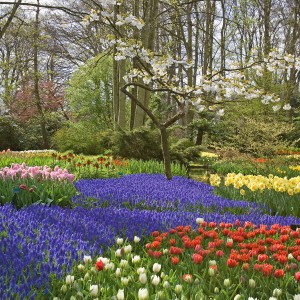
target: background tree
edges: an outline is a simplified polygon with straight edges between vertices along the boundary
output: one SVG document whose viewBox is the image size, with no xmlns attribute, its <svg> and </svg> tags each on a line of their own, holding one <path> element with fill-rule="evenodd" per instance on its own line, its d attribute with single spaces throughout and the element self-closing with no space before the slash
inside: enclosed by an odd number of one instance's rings
<svg viewBox="0 0 300 300">
<path fill-rule="evenodd" d="M 229 70 L 251 64 L 252 57 L 262 58 L 264 54 L 276 48 L 291 53 L 290 62 L 299 55 L 299 1 L 280 0 L 172 1 L 124 1 L 110 14 L 103 16 L 98 14 L 110 1 L 86 0 L 54 1 L 50 4 L 22 1 L 16 11 L 11 11 L 19 1 L 0 1 L 3 25 L 8 19 L 9 15 L 14 15 L 0 41 L 0 73 L 1 81 L 0 96 L 2 103 L 1 113 L 20 124 L 28 135 L 41 136 L 38 123 L 32 121 L 30 130 L 25 129 L 28 125 L 22 125 L 20 116 L 13 110 L 19 102 L 32 108 L 29 99 L 20 102 L 21 91 L 31 90 L 34 74 L 38 74 L 39 90 L 41 97 L 41 106 L 45 113 L 45 118 L 47 137 L 51 138 L 54 128 L 72 128 L 86 120 L 85 114 L 76 112 L 77 107 L 74 102 L 83 103 L 80 98 L 64 91 L 73 72 L 84 65 L 93 71 L 93 65 L 88 61 L 93 57 L 99 57 L 100 66 L 103 53 L 120 57 L 112 63 L 112 83 L 110 87 L 110 110 L 103 106 L 102 114 L 110 117 L 115 130 L 135 130 L 141 125 L 147 125 L 150 131 L 153 127 L 153 120 L 138 105 L 122 92 L 121 88 L 130 83 L 127 89 L 142 105 L 151 110 L 159 123 L 163 124 L 177 114 L 183 106 L 183 117 L 168 128 L 167 132 L 177 138 L 189 138 L 195 142 L 204 144 L 215 138 L 213 132 L 222 122 L 221 97 L 234 95 L 235 101 L 245 101 L 245 95 L 235 93 L 235 89 L 239 90 L 239 82 L 236 88 L 220 88 L 218 93 L 212 86 L 220 79 L 211 71 L 217 68 L 226 80 L 232 80 Z M 248 102 L 244 103 L 246 117 L 273 117 L 279 122 L 297 123 L 299 100 L 299 73 L 297 69 L 283 70 L 277 65 L 274 70 L 259 66 L 242 74 L 248 82 L 245 86 L 267 89 L 271 93 L 280 94 L 286 105 L 290 105 L 293 109 L 276 115 L 265 107 Z M 133 55 L 123 61 L 120 44 L 111 42 L 119 38 L 134 45 L 135 41 L 139 41 L 138 49 L 133 49 L 132 53 L 143 48 L 149 55 L 150 62 Z M 54 111 L 49 113 L 44 104 L 51 99 L 44 95 L 43 88 L 46 82 L 51 82 L 56 99 L 64 99 Z M 37 51 L 38 61 L 38 72 L 34 72 L 34 31 L 36 8 L 39 8 L 39 34 Z M 224 107 L 234 112 L 231 119 L 226 118 L 226 126 L 235 126 L 235 120 L 242 120 L 241 115 L 230 106 Z M 100 94 L 82 87 L 84 94 L 89 95 L 100 103 L 103 99 Z M 167 78 L 158 74 L 161 64 L 166 61 Z M 101 130 L 97 118 L 93 118 L 93 134 Z M 25 147 L 41 147 L 43 143 L 39 140 Z M 152 73 L 151 64 L 155 59 L 157 69 Z M 77 136 L 81 130 L 85 126 L 77 126 Z M 214 112 L 220 113 L 216 117 L 209 117 Z M 194 89 L 200 85 L 204 86 L 203 90 Z M 214 101 L 217 92 L 219 103 Z M 191 92 L 183 92 L 190 86 Z M 194 106 L 189 102 L 190 98 L 194 101 Z M 131 26 L 134 20 L 138 26 Z M 171 133 L 171 127 L 178 128 Z M 297 135 L 291 134 L 291 141 Z M 66 120 L 68 126 L 62 126 Z M 144 21 L 139 24 L 139 17 Z M 275 52 L 273 59 L 278 59 Z M 273 102 L 275 109 L 279 106 Z M 151 78 L 158 75 L 156 79 Z"/>
</svg>

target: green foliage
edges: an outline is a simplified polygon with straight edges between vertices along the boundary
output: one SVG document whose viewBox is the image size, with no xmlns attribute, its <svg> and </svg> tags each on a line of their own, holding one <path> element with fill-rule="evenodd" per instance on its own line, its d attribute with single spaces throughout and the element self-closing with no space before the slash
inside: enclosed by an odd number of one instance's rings
<svg viewBox="0 0 300 300">
<path fill-rule="evenodd" d="M 293 126 L 287 122 L 275 120 L 270 118 L 255 119 L 250 117 L 241 117 L 232 122 L 230 127 L 228 123 L 227 125 L 221 140 L 220 138 L 216 144 L 222 146 L 225 144 L 237 150 L 242 153 L 246 153 L 256 157 L 271 156 L 278 148 L 290 146 L 290 142 L 283 139 L 282 136 L 293 129 Z"/>
<path fill-rule="evenodd" d="M 69 106 L 72 112 L 72 117 L 76 119 L 76 121 L 90 122 L 94 126 L 98 128 L 108 128 L 112 126 L 112 94 L 111 90 L 112 78 L 112 60 L 110 56 L 101 57 L 104 56 L 101 54 L 90 60 L 84 65 L 74 72 L 69 82 L 69 86 L 66 91 L 66 98 L 67 96 Z"/>
<path fill-rule="evenodd" d="M 53 160 L 53 159 L 51 155 L 54 151 L 48 150 L 47 151 L 35 152 L 18 152 L 14 151 L 14 152 L 10 151 L 6 152 L 0 154 L 0 168 L 7 167 L 11 166 L 13 163 L 16 164 L 22 164 L 24 161 L 27 166 L 38 166 L 45 165 L 49 166 L 54 167 L 55 165 L 52 166 Z"/>
<path fill-rule="evenodd" d="M 93 155 L 101 153 L 100 144 L 102 137 L 100 130 L 95 125 L 90 122 L 80 122 L 76 123 L 72 122 L 69 122 L 55 133 L 52 140 L 54 148 L 57 148 L 58 150 L 63 152 L 68 151 L 72 151 L 78 154 L 80 153 Z"/>
<path fill-rule="evenodd" d="M 141 173 L 154 174 L 163 174 L 164 172 L 164 166 L 162 162 L 161 161 L 151 160 L 147 161 L 130 159 L 128 162 L 128 166 L 122 171 L 127 174 L 137 174 Z M 175 163 L 171 163 L 171 171 L 174 177 L 175 176 L 185 176 L 187 175 L 187 171 L 185 167 L 184 166 L 174 162 Z"/>
<path fill-rule="evenodd" d="M 74 72 L 69 82 L 69 86 L 66 92 L 69 107 L 72 113 L 72 119 L 56 132 L 52 140 L 53 146 L 63 152 L 68 151 L 74 151 L 74 153 L 93 154 L 98 154 L 105 149 L 100 146 L 101 140 L 103 145 L 103 136 L 102 132 L 104 128 L 108 129 L 112 127 L 112 118 L 111 114 L 112 102 L 111 86 L 112 76 L 112 58 L 107 56 L 103 58 L 99 55 L 91 60 Z"/>
<path fill-rule="evenodd" d="M 120 130 L 116 132 L 109 132 L 109 137 L 104 134 L 103 137 L 103 144 L 107 146 L 110 145 L 114 155 L 141 160 L 162 160 L 162 154 L 160 140 L 160 134 L 158 129 L 153 129 L 146 127 L 140 127 L 131 131 L 124 131 Z M 174 137 L 170 136 L 170 150 L 171 160 L 184 164 L 199 157 L 200 150 L 203 149 L 199 146 L 195 146 L 189 139 L 184 139 L 176 140 Z"/>
<path fill-rule="evenodd" d="M 294 126 L 292 130 L 288 132 L 285 133 L 283 137 L 287 140 L 291 142 L 292 142 L 295 147 L 300 147 L 300 117 L 297 117 L 293 119 L 293 124 Z"/>
<path fill-rule="evenodd" d="M 16 150 L 39 149 L 43 143 L 40 128 L 40 124 L 38 118 L 31 118 L 29 122 L 18 122 L 12 118 L 8 116 L 0 116 L 0 151 L 8 149 Z M 50 113 L 46 115 L 47 123 L 47 130 L 48 138 L 60 127 L 61 121 L 60 116 L 56 113 Z"/>
<path fill-rule="evenodd" d="M 72 206 L 71 198 L 75 195 L 76 191 L 72 182 L 54 180 L 49 179 L 45 180 L 41 180 L 37 178 L 27 178 L 23 179 L 19 177 L 13 178 L 15 179 L 7 178 L 4 180 L 0 180 L 0 201 L 1 205 L 8 203 L 12 203 L 17 209 L 34 204 L 40 204 L 49 206 L 52 205 L 59 205 L 63 207 Z"/>
<path fill-rule="evenodd" d="M 148 160 L 153 159 L 157 159 L 161 160 L 162 156 L 160 142 L 160 134 L 158 129 L 151 129 L 148 127 L 140 127 L 131 131 L 127 131 L 119 130 L 114 133 L 111 138 L 112 146 L 112 150 L 113 154 L 119 156 L 129 158 Z"/>
<path fill-rule="evenodd" d="M 180 162 L 182 164 L 187 164 L 191 161 L 193 161 L 199 158 L 200 156 L 200 151 L 201 151 L 203 147 L 199 146 L 195 146 L 193 142 L 187 138 L 183 138 L 175 142 L 170 145 L 170 150 L 171 160 Z"/>
<path fill-rule="evenodd" d="M 22 134 L 23 134 L 22 130 L 12 118 L 8 116 L 0 116 L 0 150 L 13 149 L 20 149 L 21 147 Z"/>
</svg>

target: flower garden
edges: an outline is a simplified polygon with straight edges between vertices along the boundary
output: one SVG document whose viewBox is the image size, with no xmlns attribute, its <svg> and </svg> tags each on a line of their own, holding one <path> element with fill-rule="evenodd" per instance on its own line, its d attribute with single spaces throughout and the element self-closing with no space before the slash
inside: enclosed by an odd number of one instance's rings
<svg viewBox="0 0 300 300">
<path fill-rule="evenodd" d="M 176 164 L 172 165 L 173 179 L 168 181 L 162 174 L 162 166 L 156 162 L 130 161 L 109 156 L 93 157 L 84 157 L 47 152 L 43 153 L 1 153 L 0 180 L 0 250 L 1 261 L 0 278 L 1 299 L 141 299 L 234 299 L 284 299 L 300 300 L 300 230 L 297 225 L 300 221 L 298 198 L 299 176 L 282 178 L 276 175 L 256 176 L 233 172 L 225 176 L 213 174 L 210 185 L 185 177 L 185 170 Z M 293 175 L 298 169 L 290 169 Z"/>
</svg>

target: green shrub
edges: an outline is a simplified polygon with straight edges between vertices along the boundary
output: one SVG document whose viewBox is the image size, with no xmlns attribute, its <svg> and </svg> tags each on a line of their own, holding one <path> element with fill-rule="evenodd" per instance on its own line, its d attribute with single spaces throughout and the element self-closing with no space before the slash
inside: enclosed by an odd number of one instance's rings
<svg viewBox="0 0 300 300">
<path fill-rule="evenodd" d="M 126 131 L 120 130 L 113 133 L 111 138 L 112 146 L 111 148 L 114 155 L 128 158 L 148 160 L 152 159 L 156 159 L 161 160 L 162 156 L 160 140 L 160 134 L 158 129 L 152 129 L 148 127 L 140 127 L 131 131 Z"/>
<path fill-rule="evenodd" d="M 23 133 L 21 129 L 17 124 L 11 117 L 7 116 L 0 116 L 0 151 L 3 150 L 9 149 L 18 150 L 21 148 L 21 142 L 23 135 Z"/>
<path fill-rule="evenodd" d="M 172 161 L 176 161 L 182 164 L 186 164 L 199 158 L 200 156 L 200 151 L 204 149 L 203 148 L 202 146 L 195 146 L 193 142 L 186 138 L 184 138 L 177 141 L 178 142 L 171 143 L 170 148 L 171 159 Z"/>
<path fill-rule="evenodd" d="M 88 122 L 81 122 L 77 123 L 69 123 L 64 126 L 55 133 L 52 140 L 53 144 L 53 147 L 57 149 L 62 152 L 71 151 L 78 154 L 80 153 L 92 155 L 99 154 L 102 149 L 100 148 L 101 136 L 101 131 L 92 124 Z"/>
</svg>

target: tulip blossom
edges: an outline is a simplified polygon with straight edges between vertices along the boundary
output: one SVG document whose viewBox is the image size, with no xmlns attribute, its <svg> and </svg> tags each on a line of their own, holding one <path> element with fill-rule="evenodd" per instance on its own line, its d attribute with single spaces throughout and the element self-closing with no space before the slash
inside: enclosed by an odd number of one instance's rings
<svg viewBox="0 0 300 300">
<path fill-rule="evenodd" d="M 147 300 L 149 298 L 149 294 L 147 289 L 145 288 L 140 288 L 138 292 L 138 299 L 141 300 Z"/>
<path fill-rule="evenodd" d="M 98 296 L 98 292 L 99 290 L 98 285 L 91 285 L 90 288 L 90 294 L 92 297 L 96 297 Z"/>
</svg>

